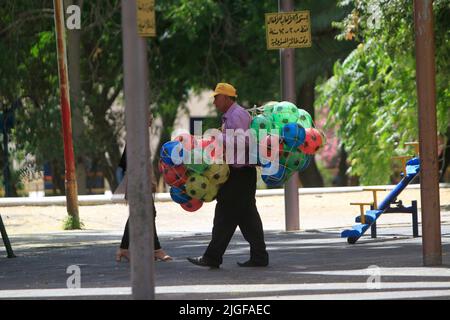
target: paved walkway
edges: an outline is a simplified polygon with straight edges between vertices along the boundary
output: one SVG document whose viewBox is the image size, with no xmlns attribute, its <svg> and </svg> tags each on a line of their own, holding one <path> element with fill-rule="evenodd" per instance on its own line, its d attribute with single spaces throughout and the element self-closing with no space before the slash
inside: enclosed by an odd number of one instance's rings
<svg viewBox="0 0 450 320">
<path fill-rule="evenodd" d="M 348 204 L 352 202 L 359 201 L 372 201 L 372 193 L 359 191 L 331 193 L 318 192 L 299 195 L 300 211 L 300 230 L 319 230 L 338 227 L 342 228 L 352 226 L 355 216 L 359 214 L 359 208 Z M 67 216 L 66 208 L 60 205 L 44 206 L 26 206 L 4 207 L 0 205 L 0 212 L 9 234 L 14 235 L 61 231 L 64 220 Z M 177 204 L 171 201 L 157 201 L 157 228 L 159 232 L 183 233 L 188 232 L 211 232 L 215 202 L 205 203 L 201 209 L 192 213 L 185 211 Z M 117 231 L 122 230 L 128 216 L 129 207 L 124 204 L 107 204 L 103 205 L 84 205 L 79 207 L 80 217 L 87 230 Z M 265 230 L 285 230 L 284 197 L 280 195 L 257 197 L 257 204 Z M 450 187 L 440 189 L 440 198 L 442 222 L 450 222 Z M 378 223 L 382 225 L 393 225 L 411 223 L 411 216 L 406 214 L 393 214 L 384 216 Z M 420 189 L 409 188 L 404 190 L 399 198 L 403 201 L 404 205 L 410 205 L 412 200 L 420 200 Z M 388 192 L 381 192 L 378 197 L 382 199 Z"/>
<path fill-rule="evenodd" d="M 323 232 L 266 232 L 266 239 L 271 261 L 269 268 L 239 268 L 235 261 L 245 261 L 248 256 L 248 246 L 238 231 L 226 252 L 221 270 L 213 270 L 197 267 L 186 261 L 184 257 L 201 255 L 210 238 L 210 234 L 180 235 L 162 234 L 161 239 L 166 249 L 175 257 L 174 262 L 156 262 L 156 298 L 161 299 L 385 299 L 414 298 L 450 298 L 450 225 L 443 225 L 443 253 L 444 265 L 438 268 L 422 268 L 422 257 L 421 238 L 410 238 L 410 228 L 402 227 L 380 228 L 378 239 L 363 238 L 355 245 L 348 245 L 344 239 L 339 238 L 339 230 L 330 230 Z M 12 236 L 17 258 L 13 259 L 0 258 L 0 299 L 25 298 L 75 298 L 130 299 L 129 283 L 130 263 L 116 263 L 113 258 L 120 237 L 120 233 L 106 232 L 80 231 L 78 232 L 38 234 L 30 236 Z M 67 289 L 67 268 L 73 264 L 80 268 L 81 289 Z"/>
<path fill-rule="evenodd" d="M 235 261 L 246 261 L 250 249 L 238 230 L 235 235 L 224 257 L 224 263 L 220 270 L 211 270 L 195 266 L 186 261 L 186 256 L 197 256 L 202 254 L 210 238 L 211 213 L 199 212 L 190 216 L 180 212 L 172 213 L 162 203 L 158 204 L 158 225 L 162 245 L 175 259 L 171 262 L 157 262 L 155 270 L 156 292 L 157 299 L 388 299 L 450 299 L 450 223 L 446 192 L 444 202 L 441 194 L 443 261 L 444 265 L 437 268 L 423 267 L 421 238 L 411 238 L 410 218 L 405 215 L 394 215 L 385 219 L 406 219 L 379 224 L 377 240 L 366 236 L 354 245 L 347 244 L 346 240 L 340 238 L 341 227 L 331 226 L 339 221 L 331 217 L 338 211 L 329 212 L 318 207 L 313 211 L 303 211 L 303 225 L 310 219 L 311 228 L 304 228 L 299 232 L 283 232 L 282 213 L 272 212 L 282 199 L 272 198 L 257 199 L 266 229 L 266 240 L 270 256 L 270 266 L 266 268 L 239 268 Z M 4 248 L 0 245 L 0 299 L 130 299 L 130 263 L 115 263 L 114 254 L 120 240 L 124 219 L 110 224 L 108 228 L 66 232 L 24 233 L 13 232 L 11 239 L 17 258 L 6 260 Z M 69 266 L 78 266 L 80 270 L 81 289 L 67 289 L 67 280 L 71 275 L 66 272 Z M 312 196 L 324 206 L 339 205 L 338 198 L 317 194 Z M 357 210 L 353 208 L 350 213 L 345 213 L 345 225 L 351 225 Z M 102 212 L 112 209 L 107 206 L 97 206 L 93 212 L 98 212 L 98 220 L 105 216 Z M 13 218 L 18 215 L 9 211 L 9 230 L 21 230 L 19 226 L 11 227 Z M 181 228 L 182 222 L 190 218 L 194 221 Z M 302 198 L 305 204 L 309 198 Z M 120 207 L 122 214 L 126 208 Z M 5 215 L 3 207 L 1 214 Z M 21 209 L 26 214 L 26 208 Z"/>
</svg>

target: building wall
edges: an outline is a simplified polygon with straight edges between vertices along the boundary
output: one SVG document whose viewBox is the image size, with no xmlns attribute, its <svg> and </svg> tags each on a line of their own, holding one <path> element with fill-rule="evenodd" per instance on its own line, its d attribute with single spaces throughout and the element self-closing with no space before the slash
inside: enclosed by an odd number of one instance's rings
<svg viewBox="0 0 450 320">
<path fill-rule="evenodd" d="M 174 125 L 175 130 L 178 129 L 190 130 L 190 118 L 216 117 L 217 113 L 213 104 L 213 98 L 211 97 L 212 91 L 204 91 L 199 94 L 192 93 L 186 105 L 186 109 L 184 111 L 181 107 L 178 111 L 178 115 Z"/>
</svg>

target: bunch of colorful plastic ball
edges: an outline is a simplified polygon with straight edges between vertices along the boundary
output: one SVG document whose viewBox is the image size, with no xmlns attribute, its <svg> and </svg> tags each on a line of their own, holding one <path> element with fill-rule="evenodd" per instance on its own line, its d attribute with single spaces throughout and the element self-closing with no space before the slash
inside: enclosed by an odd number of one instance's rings
<svg viewBox="0 0 450 320">
<path fill-rule="evenodd" d="M 228 179 L 230 172 L 227 164 L 218 164 L 214 163 L 214 148 L 206 148 L 214 141 L 210 140 L 198 140 L 193 136 L 189 134 L 181 134 L 171 141 L 165 143 L 160 150 L 160 156 L 159 169 L 165 181 L 170 187 L 170 195 L 173 201 L 181 205 L 183 209 L 190 212 L 194 212 L 201 208 L 204 202 L 211 202 L 216 198 L 219 188 Z M 213 149 L 212 153 L 209 149 Z"/>
<path fill-rule="evenodd" d="M 262 112 L 252 119 L 251 127 L 259 145 L 258 152 L 258 162 L 262 167 L 262 178 L 266 185 L 273 187 L 282 185 L 291 177 L 294 172 L 299 172 L 305 170 L 308 166 L 313 156 L 321 147 L 324 141 L 322 134 L 315 128 L 311 115 L 306 111 L 289 102 L 284 101 L 282 102 L 270 102 L 259 108 Z M 278 157 L 278 164 L 276 172 L 265 170 L 274 165 L 274 161 Z M 262 154 L 261 150 L 268 150 Z M 275 152 L 279 154 L 275 157 Z M 266 129 L 267 135 L 264 134 Z M 278 148 L 274 147 L 278 144 Z"/>
</svg>

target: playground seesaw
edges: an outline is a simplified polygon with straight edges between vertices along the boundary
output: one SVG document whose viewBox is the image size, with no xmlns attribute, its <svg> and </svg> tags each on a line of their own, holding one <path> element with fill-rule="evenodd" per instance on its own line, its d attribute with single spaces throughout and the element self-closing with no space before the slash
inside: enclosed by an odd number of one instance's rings
<svg viewBox="0 0 450 320">
<path fill-rule="evenodd" d="M 344 230 L 341 234 L 341 238 L 347 238 L 348 244 L 353 244 L 372 226 L 372 237 L 376 237 L 376 220 L 384 213 L 411 213 L 413 217 L 413 233 L 414 237 L 418 237 L 417 216 L 417 202 L 414 200 L 411 207 L 404 207 L 400 201 L 396 199 L 407 186 L 418 174 L 420 170 L 420 165 L 419 158 L 416 157 L 406 162 L 405 173 L 403 178 L 378 206 L 376 200 L 376 193 L 374 189 L 368 189 L 374 192 L 374 202 L 371 206 L 371 209 L 363 213 L 363 206 L 369 203 L 354 203 L 361 206 L 361 215 L 356 217 L 355 222 L 357 223 L 350 229 Z M 398 207 L 391 207 L 394 203 Z"/>
</svg>

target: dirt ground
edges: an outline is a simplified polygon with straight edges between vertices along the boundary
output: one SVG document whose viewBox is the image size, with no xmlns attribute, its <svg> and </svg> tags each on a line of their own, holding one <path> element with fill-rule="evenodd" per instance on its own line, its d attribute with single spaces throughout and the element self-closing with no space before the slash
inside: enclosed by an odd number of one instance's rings
<svg viewBox="0 0 450 320">
<path fill-rule="evenodd" d="M 360 192 L 334 193 L 301 194 L 299 198 L 300 208 L 300 230 L 320 229 L 351 226 L 359 212 L 359 207 L 349 206 L 350 202 L 363 202 L 372 200 L 371 192 Z M 31 206 L 22 206 L 18 207 L 0 207 L 0 212 L 9 234 L 23 234 L 53 232 L 62 230 L 63 222 L 67 215 L 66 208 L 62 206 L 49 206 L 45 207 Z M 159 233 L 200 232 L 211 232 L 215 202 L 205 203 L 201 209 L 192 213 L 185 211 L 177 204 L 173 202 L 156 202 L 157 214 L 157 229 Z M 129 207 L 124 204 L 109 204 L 111 205 L 79 206 L 79 213 L 85 230 L 116 230 L 120 232 L 125 224 L 128 214 Z M 257 197 L 257 204 L 265 230 L 285 230 L 284 205 L 284 196 L 269 196 L 267 197 Z M 450 223 L 450 188 L 440 188 L 441 219 L 443 223 Z M 382 216 L 378 225 L 411 223 L 411 216 L 407 214 L 391 214 Z M 406 205 L 410 205 L 411 200 L 417 200 L 420 209 L 420 189 L 406 189 L 399 198 Z M 381 192 L 378 199 L 383 199 L 387 192 Z"/>
</svg>

